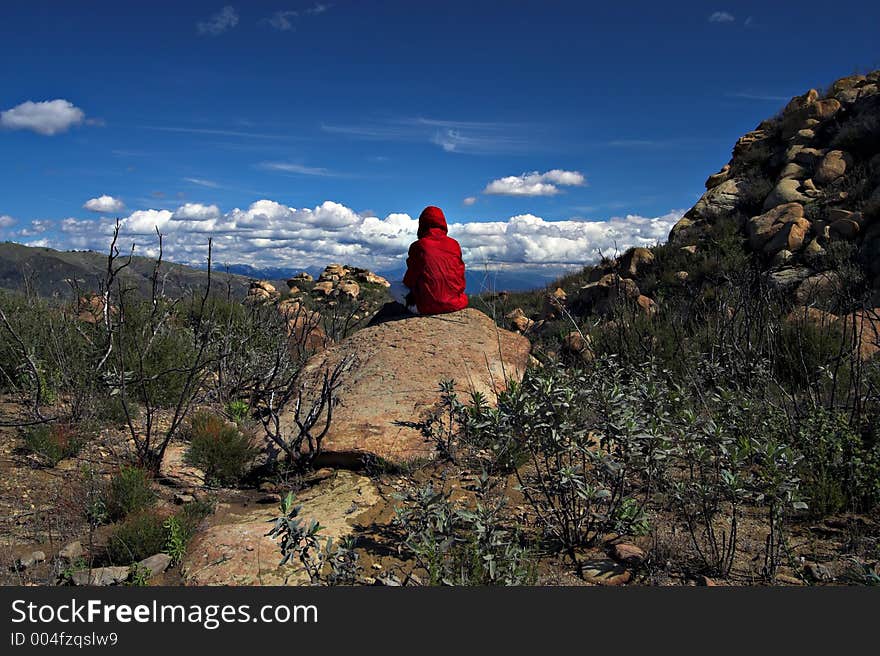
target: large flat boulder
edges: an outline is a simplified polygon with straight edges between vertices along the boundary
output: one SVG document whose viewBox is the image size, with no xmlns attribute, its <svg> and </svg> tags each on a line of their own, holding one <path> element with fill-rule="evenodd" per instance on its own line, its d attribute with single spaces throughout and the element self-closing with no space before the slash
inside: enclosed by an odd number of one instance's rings
<svg viewBox="0 0 880 656">
<path fill-rule="evenodd" d="M 442 380 L 453 379 L 462 399 L 472 390 L 482 392 L 490 403 L 495 401 L 497 391 L 503 390 L 508 379 L 521 380 L 529 361 L 530 344 L 527 338 L 498 327 L 490 317 L 472 307 L 453 313 L 431 316 L 412 316 L 367 327 L 324 352 L 312 357 L 307 364 L 303 376 L 307 390 L 317 388 L 325 370 L 332 369 L 345 358 L 352 358 L 351 364 L 342 376 L 329 432 L 324 440 L 322 461 L 329 465 L 353 466 L 375 458 L 397 464 L 434 456 L 434 448 L 412 424 L 427 415 L 439 402 L 439 385 Z"/>
<path fill-rule="evenodd" d="M 272 526 L 269 522 L 280 515 L 278 505 L 244 504 L 221 504 L 195 537 L 183 560 L 181 569 L 185 585 L 202 586 L 309 585 L 308 577 L 296 559 L 290 564 L 280 566 L 281 556 L 280 541 L 266 536 Z M 381 501 L 375 485 L 369 478 L 351 472 L 341 471 L 331 478 L 296 495 L 296 503 L 303 506 L 301 515 L 306 521 L 317 520 L 322 526 L 322 541 L 332 537 L 334 543 L 354 533 L 356 518 Z"/>
</svg>

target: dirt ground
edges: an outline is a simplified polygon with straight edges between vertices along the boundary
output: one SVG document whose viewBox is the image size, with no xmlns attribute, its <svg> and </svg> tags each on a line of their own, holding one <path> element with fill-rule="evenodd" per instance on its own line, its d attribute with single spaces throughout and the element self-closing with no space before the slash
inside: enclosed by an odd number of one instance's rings
<svg viewBox="0 0 880 656">
<path fill-rule="evenodd" d="M 86 470 L 106 478 L 132 458 L 131 444 L 121 429 L 104 429 L 76 456 L 50 468 L 25 449 L 19 429 L 0 427 L 0 585 L 56 585 L 66 564 L 55 557 L 66 544 L 79 539 L 87 552 L 99 550 L 113 526 L 101 526 L 92 532 L 83 516 Z M 653 515 L 646 535 L 611 538 L 606 544 L 578 554 L 585 566 L 580 577 L 569 560 L 557 554 L 537 552 L 539 585 L 766 585 L 762 572 L 766 521 L 747 511 L 739 523 L 740 548 L 729 579 L 711 580 L 699 574 L 688 535 L 668 517 Z M 478 474 L 455 465 L 428 463 L 403 473 L 359 473 L 370 478 L 372 491 L 369 504 L 354 504 L 339 515 L 347 522 L 346 531 L 356 538 L 363 582 L 367 585 L 390 575 L 400 582 L 412 581 L 413 565 L 400 554 L 401 536 L 393 521 L 401 493 L 430 483 L 451 492 L 454 500 L 472 501 Z M 879 516 L 843 515 L 796 523 L 789 529 L 787 554 L 775 580 L 776 585 L 839 585 L 859 582 L 856 562 L 880 572 L 880 520 Z M 182 494 L 213 502 L 216 511 L 204 519 L 190 550 L 209 552 L 200 539 L 235 518 L 268 516 L 289 488 L 310 501 L 333 489 L 336 470 L 323 470 L 304 479 L 264 481 L 246 489 L 208 489 L 201 482 L 198 472 L 181 464 L 182 444 L 173 444 L 162 477 L 153 482 L 161 506 L 172 507 Z M 510 476 L 501 486 L 506 497 L 510 526 L 520 529 L 528 542 L 539 545 L 537 521 Z M 641 548 L 647 556 L 638 566 L 623 566 L 610 558 L 615 542 L 626 542 Z M 185 567 L 178 566 L 148 581 L 150 585 L 186 585 Z M 36 551 L 43 551 L 47 559 L 22 571 L 14 566 L 17 559 Z M 22 414 L 13 399 L 0 402 L 0 416 L 11 419 Z M 253 558 L 245 544 L 244 550 L 231 549 L 223 558 Z M 214 579 L 213 583 L 236 583 Z"/>
</svg>

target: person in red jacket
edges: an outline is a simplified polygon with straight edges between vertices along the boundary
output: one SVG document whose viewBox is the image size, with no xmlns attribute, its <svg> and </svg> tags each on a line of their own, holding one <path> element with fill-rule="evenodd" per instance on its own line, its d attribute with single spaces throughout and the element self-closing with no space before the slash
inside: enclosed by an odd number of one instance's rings
<svg viewBox="0 0 880 656">
<path fill-rule="evenodd" d="M 418 240 L 410 245 L 407 261 L 407 269 L 403 283 L 409 291 L 405 304 L 416 308 L 419 314 L 438 314 L 458 311 L 468 306 L 468 298 L 465 293 L 465 268 L 459 243 L 448 236 L 446 219 L 441 209 L 434 206 L 427 206 L 419 216 Z"/>
</svg>

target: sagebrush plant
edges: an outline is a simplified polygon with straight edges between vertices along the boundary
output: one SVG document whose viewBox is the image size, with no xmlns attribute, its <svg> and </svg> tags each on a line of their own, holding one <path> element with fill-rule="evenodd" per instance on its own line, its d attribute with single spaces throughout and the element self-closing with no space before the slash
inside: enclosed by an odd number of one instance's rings
<svg viewBox="0 0 880 656">
<path fill-rule="evenodd" d="M 329 537 L 324 541 L 322 534 L 323 528 L 317 520 L 307 520 L 301 516 L 302 504 L 296 504 L 294 493 L 287 493 L 280 506 L 280 516 L 269 521 L 274 524 L 266 536 L 280 539 L 280 548 L 282 556 L 280 567 L 294 559 L 298 561 L 302 570 L 308 575 L 311 585 L 354 585 L 358 580 L 361 572 L 353 539 L 349 538 L 336 543 Z"/>
<path fill-rule="evenodd" d="M 206 483 L 210 485 L 237 485 L 247 472 L 249 466 L 257 452 L 252 437 L 244 432 L 238 425 L 229 422 L 223 417 L 207 411 L 198 411 L 193 415 L 187 435 L 189 442 L 185 457 L 187 463 L 202 469 L 205 473 Z"/>
<path fill-rule="evenodd" d="M 403 554 L 413 559 L 429 585 L 501 585 L 508 586 L 533 584 L 538 577 L 531 552 L 521 544 L 519 533 L 505 525 L 504 520 L 508 499 L 502 495 L 492 497 L 489 475 L 484 473 L 480 478 L 475 503 L 471 506 L 452 502 L 450 493 L 435 488 L 430 484 L 398 496 L 400 504 L 396 509 L 395 522 L 404 534 L 400 549 Z"/>
<path fill-rule="evenodd" d="M 709 396 L 708 402 L 724 408 L 729 423 L 686 407 L 680 409 L 676 416 L 673 438 L 670 453 L 670 470 L 664 491 L 672 507 L 684 523 L 694 552 L 699 560 L 701 569 L 712 575 L 727 576 L 732 568 L 737 551 L 739 522 L 743 506 L 747 499 L 746 483 L 743 479 L 749 456 L 748 438 L 736 421 L 735 412 L 741 408 L 738 404 L 730 404 L 737 397 L 722 391 Z"/>
<path fill-rule="evenodd" d="M 511 468 L 547 539 L 567 554 L 576 566 L 581 567 L 576 550 L 596 543 L 599 538 L 610 532 L 628 532 L 637 524 L 643 531 L 645 506 L 662 466 L 662 414 L 648 414 L 641 410 L 657 392 L 653 386 L 624 381 L 624 371 L 611 359 L 604 359 L 593 367 L 582 369 L 549 366 L 529 370 L 520 384 L 510 384 L 500 395 L 497 410 L 472 405 L 467 421 L 468 439 L 493 453 L 504 455 L 501 464 Z M 639 487 L 632 478 L 637 471 Z"/>
</svg>

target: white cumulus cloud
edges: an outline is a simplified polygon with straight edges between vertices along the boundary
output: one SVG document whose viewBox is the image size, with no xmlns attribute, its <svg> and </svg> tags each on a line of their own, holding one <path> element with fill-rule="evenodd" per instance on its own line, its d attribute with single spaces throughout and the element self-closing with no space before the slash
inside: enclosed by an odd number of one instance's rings
<svg viewBox="0 0 880 656">
<path fill-rule="evenodd" d="M 54 100 L 37 102 L 26 101 L 8 110 L 0 112 L 0 126 L 13 130 L 30 130 L 39 134 L 50 136 L 67 131 L 71 127 L 82 123 L 86 117 L 84 111 L 63 98 Z"/>
<path fill-rule="evenodd" d="M 117 213 L 125 210 L 125 204 L 121 199 L 106 195 L 101 196 L 87 200 L 83 206 L 84 209 L 99 213 Z"/>
<path fill-rule="evenodd" d="M 239 17 L 237 12 L 233 6 L 225 6 L 218 12 L 212 15 L 206 20 L 197 23 L 197 30 L 199 34 L 217 36 L 235 27 L 239 21 Z"/>
<path fill-rule="evenodd" d="M 16 222 L 14 218 L 8 215 L 0 215 L 0 229 L 8 228 L 15 224 Z"/>
<path fill-rule="evenodd" d="M 484 190 L 484 194 L 523 196 L 548 196 L 557 194 L 560 186 L 581 186 L 585 184 L 585 177 L 579 171 L 569 171 L 555 169 L 542 173 L 536 171 L 515 176 L 509 176 L 491 181 Z"/>
<path fill-rule="evenodd" d="M 174 211 L 153 209 L 135 211 L 122 220 L 122 250 L 136 242 L 137 252 L 149 256 L 155 252 L 157 227 L 164 236 L 165 255 L 170 260 L 197 265 L 204 262 L 208 239 L 212 238 L 216 263 L 247 264 L 257 267 L 289 267 L 291 271 L 338 261 L 379 271 L 403 267 L 410 242 L 415 240 L 419 220 L 405 213 L 392 213 L 383 218 L 357 212 L 339 202 L 327 201 L 313 208 L 296 208 L 265 198 L 244 207 L 222 212 L 218 206 L 187 203 Z M 501 220 L 449 223 L 449 235 L 460 242 L 467 265 L 495 268 L 506 264 L 553 265 L 583 265 L 597 260 L 600 254 L 609 255 L 635 245 L 651 245 L 665 240 L 673 224 L 684 212 L 676 211 L 660 217 L 624 216 L 602 221 L 569 220 L 550 221 L 529 213 Z M 33 222 L 26 236 L 48 237 L 53 247 L 106 250 L 114 224 L 108 219 L 69 219 L 51 225 Z"/>
<path fill-rule="evenodd" d="M 198 203 L 186 203 L 174 212 L 172 216 L 172 220 L 179 221 L 179 220 L 202 221 L 214 220 L 220 218 L 221 213 L 218 205 L 206 205 Z"/>
</svg>

